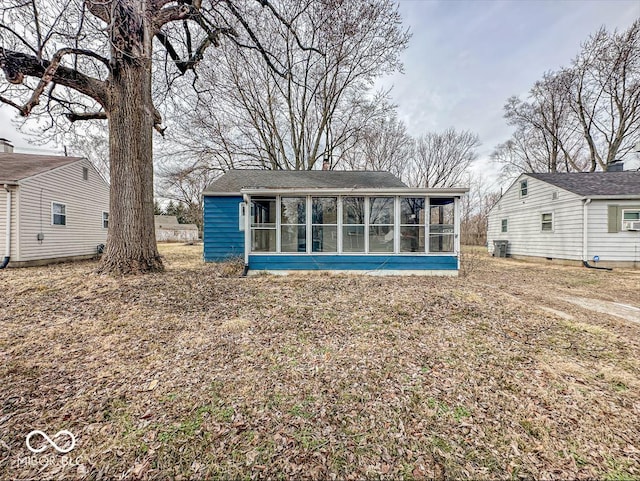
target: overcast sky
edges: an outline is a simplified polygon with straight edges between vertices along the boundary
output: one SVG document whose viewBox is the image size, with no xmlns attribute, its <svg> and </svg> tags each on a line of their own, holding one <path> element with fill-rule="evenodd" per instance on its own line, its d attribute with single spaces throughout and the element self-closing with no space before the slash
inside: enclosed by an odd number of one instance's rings
<svg viewBox="0 0 640 481">
<path fill-rule="evenodd" d="M 398 105 L 400 117 L 413 135 L 454 127 L 460 130 L 470 130 L 479 134 L 482 144 L 476 170 L 486 173 L 493 183 L 497 168 L 489 163 L 488 157 L 495 145 L 508 139 L 511 131 L 502 117 L 504 101 L 511 95 L 525 95 L 536 80 L 540 79 L 544 72 L 568 65 L 579 50 L 581 42 L 603 25 L 610 29 L 625 30 L 640 14 L 640 0 L 507 0 L 503 1 L 461 0 L 400 0 L 400 11 L 413 36 L 403 56 L 405 72 L 382 80 L 379 86 L 392 87 L 392 99 Z M 10 138 L 18 148 L 29 146 L 8 122 L 15 114 L 7 105 L 0 108 L 0 137 Z"/>
<path fill-rule="evenodd" d="M 400 11 L 413 36 L 403 58 L 406 72 L 382 80 L 381 85 L 392 88 L 392 99 L 398 106 L 400 117 L 406 124 L 411 134 L 416 136 L 427 131 L 440 131 L 452 126 L 460 130 L 471 130 L 479 135 L 482 143 L 476 169 L 495 181 L 497 168 L 489 163 L 489 156 L 494 146 L 508 139 L 511 133 L 502 116 L 505 100 L 512 95 L 525 96 L 534 83 L 546 72 L 569 64 L 589 35 L 604 26 L 609 30 L 625 30 L 640 16 L 640 0 L 580 0 L 548 1 L 540 0 L 470 1 L 400 0 Z"/>
</svg>

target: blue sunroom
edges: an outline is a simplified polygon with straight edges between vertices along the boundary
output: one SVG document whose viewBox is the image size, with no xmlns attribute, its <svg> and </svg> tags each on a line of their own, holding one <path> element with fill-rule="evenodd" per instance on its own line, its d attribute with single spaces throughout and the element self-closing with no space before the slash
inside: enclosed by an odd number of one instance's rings
<svg viewBox="0 0 640 481">
<path fill-rule="evenodd" d="M 464 188 L 434 189 L 411 189 L 390 173 L 354 171 L 288 171 L 234 170 L 226 173 L 204 191 L 204 261 L 219 261 L 234 257 L 243 257 L 248 272 L 343 271 L 379 274 L 408 274 L 457 275 L 459 267 L 460 237 L 460 198 L 469 190 Z"/>
</svg>

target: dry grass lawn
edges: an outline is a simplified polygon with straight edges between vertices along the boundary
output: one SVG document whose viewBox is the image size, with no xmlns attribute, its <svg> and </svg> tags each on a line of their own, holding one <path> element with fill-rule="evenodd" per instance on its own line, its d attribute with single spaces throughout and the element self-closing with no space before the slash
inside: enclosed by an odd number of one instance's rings
<svg viewBox="0 0 640 481">
<path fill-rule="evenodd" d="M 607 272 L 488 258 L 480 251 L 466 252 L 467 275 L 459 278 L 377 277 L 319 275 L 238 277 L 238 266 L 203 264 L 199 246 L 161 245 L 168 271 L 162 274 L 118 279 L 95 275 L 93 262 L 0 271 L 0 478 L 131 479 L 367 479 L 517 479 L 640 479 L 640 323 L 570 302 L 566 298 L 592 298 L 640 307 L 640 271 Z M 26 435 L 36 428 L 51 436 L 64 429 L 76 435 L 76 448 L 64 456 L 35 436 L 32 443 L 49 449 L 32 456 L 25 444 Z M 61 434 L 55 441 L 68 448 L 68 438 Z"/>
</svg>

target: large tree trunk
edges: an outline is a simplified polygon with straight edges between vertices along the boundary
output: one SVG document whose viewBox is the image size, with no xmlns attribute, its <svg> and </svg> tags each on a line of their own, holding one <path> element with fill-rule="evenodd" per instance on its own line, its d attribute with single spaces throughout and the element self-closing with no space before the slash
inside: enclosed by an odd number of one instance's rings
<svg viewBox="0 0 640 481">
<path fill-rule="evenodd" d="M 156 245 L 154 219 L 152 134 L 154 122 L 154 109 L 151 96 L 151 36 L 143 2 L 142 8 L 137 12 L 139 21 L 138 38 L 133 36 L 123 40 L 130 55 L 114 52 L 115 64 L 112 68 L 109 87 L 109 106 L 108 111 L 110 155 L 110 205 L 107 247 L 99 271 L 112 274 L 132 274 L 164 270 Z"/>
</svg>

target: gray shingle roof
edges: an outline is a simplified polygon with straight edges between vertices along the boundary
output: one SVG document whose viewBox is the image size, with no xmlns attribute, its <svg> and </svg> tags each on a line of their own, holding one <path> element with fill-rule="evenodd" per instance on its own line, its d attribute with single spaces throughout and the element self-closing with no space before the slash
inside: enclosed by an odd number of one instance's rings
<svg viewBox="0 0 640 481">
<path fill-rule="evenodd" d="M 526 175 L 548 183 L 582 196 L 603 196 L 636 195 L 640 196 L 640 172 L 634 171 L 625 171 L 621 172 L 604 172 L 582 173 L 528 173 Z"/>
<path fill-rule="evenodd" d="M 40 155 L 13 153 L 0 153 L 0 182 L 16 182 L 46 171 L 81 160 L 81 157 L 71 157 L 47 155 Z"/>
<path fill-rule="evenodd" d="M 244 188 L 380 188 L 407 188 L 405 184 L 392 174 L 388 172 L 360 171 L 292 171 L 248 170 L 233 170 L 229 171 L 208 186 L 205 190 L 205 194 L 239 193 Z"/>
</svg>

